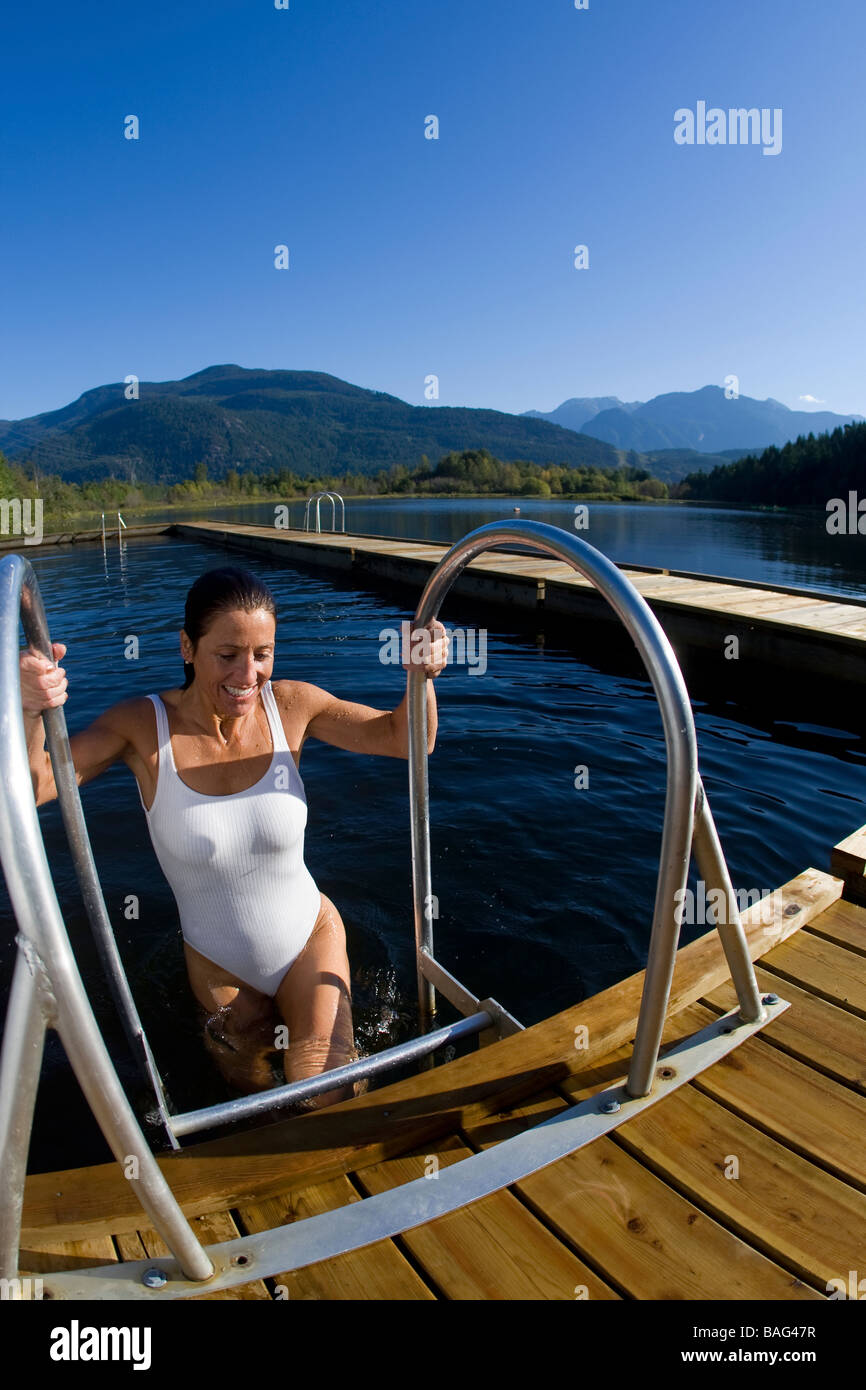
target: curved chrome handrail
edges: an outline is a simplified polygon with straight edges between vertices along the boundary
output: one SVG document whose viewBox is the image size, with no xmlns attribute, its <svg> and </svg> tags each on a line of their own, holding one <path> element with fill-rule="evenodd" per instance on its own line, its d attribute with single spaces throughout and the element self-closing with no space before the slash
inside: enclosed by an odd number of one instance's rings
<svg viewBox="0 0 866 1390">
<path fill-rule="evenodd" d="M 316 504 L 316 534 L 321 533 L 320 507 L 322 499 L 330 500 L 332 507 L 332 520 L 331 531 L 336 533 L 336 502 L 339 501 L 341 508 L 341 532 L 345 534 L 345 504 L 341 495 L 336 492 L 323 490 L 312 494 L 306 500 L 304 527 L 305 531 L 309 531 L 310 505 L 314 500 Z"/>
<path fill-rule="evenodd" d="M 0 1212 L 0 1277 L 16 1277 L 23 1177 L 45 1026 L 56 1027 L 84 1095 L 116 1157 L 136 1184 L 139 1200 L 191 1279 L 205 1280 L 214 1269 L 191 1229 L 150 1150 L 122 1088 L 95 1019 L 71 947 L 47 861 L 33 793 L 20 692 L 18 633 L 19 615 L 27 637 L 50 661 L 53 657 L 38 581 L 28 560 L 13 554 L 0 562 L 0 733 L 4 754 L 0 762 L 0 859 L 19 929 L 17 959 L 0 1060 Z M 43 717 L 58 793 L 76 861 L 86 862 L 83 887 L 104 906 L 84 824 L 63 709 L 45 710 Z"/>
<path fill-rule="evenodd" d="M 639 592 L 611 560 L 582 539 L 544 522 L 491 522 L 469 533 L 444 555 L 426 583 L 415 613 L 414 627 L 423 628 L 436 618 L 445 595 L 471 560 L 495 546 L 518 544 L 562 560 L 593 583 L 612 606 L 637 646 L 656 694 L 663 723 L 667 752 L 667 782 L 662 843 L 646 974 L 627 1088 L 632 1097 L 650 1093 L 657 1063 L 676 958 L 679 924 L 676 914 L 686 882 L 695 827 L 696 802 L 701 824 L 696 849 L 712 876 L 726 886 L 729 906 L 735 901 L 697 771 L 696 735 L 689 697 L 676 657 L 664 630 Z M 409 669 L 409 785 L 412 838 L 413 895 L 419 999 L 423 1026 L 428 1026 L 435 1012 L 435 991 L 424 973 L 424 956 L 433 956 L 432 916 L 426 906 L 432 901 L 427 743 L 426 678 L 421 664 Z M 752 1023 L 763 1017 L 763 1010 L 739 915 L 721 935 L 739 997 L 741 1018 Z"/>
<path fill-rule="evenodd" d="M 86 825 L 69 744 L 64 711 L 59 709 L 43 711 L 43 720 L 57 791 L 57 797 L 84 906 L 101 961 L 133 1055 L 155 1098 L 156 1112 L 172 1147 L 178 1149 L 169 1121 L 169 1107 L 162 1080 L 140 1019 L 119 954 L 106 906 Z M 28 644 L 53 663 L 52 647 L 38 581 L 28 561 L 14 555 L 0 564 L 0 576 L 13 558 L 23 566 L 20 572 L 20 614 Z M 17 613 L 11 620 L 17 632 Z"/>
</svg>

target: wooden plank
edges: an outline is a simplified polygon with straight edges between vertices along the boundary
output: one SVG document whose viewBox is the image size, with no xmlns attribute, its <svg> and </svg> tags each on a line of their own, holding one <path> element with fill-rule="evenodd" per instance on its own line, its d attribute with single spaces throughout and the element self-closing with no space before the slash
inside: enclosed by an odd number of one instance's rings
<svg viewBox="0 0 866 1390">
<path fill-rule="evenodd" d="M 748 1058 L 770 1050 L 759 1036 L 749 1039 L 728 1058 L 616 1131 L 615 1142 L 643 1161 L 736 1232 L 819 1288 L 841 1273 L 833 1265 L 854 1258 L 866 1224 L 866 1184 L 860 1159 L 864 1136 L 863 1107 L 843 1108 L 843 1096 L 820 1076 L 806 1086 L 800 1072 L 792 1095 L 791 1072 L 784 1082 L 793 1118 L 784 1119 L 785 1098 L 772 1093 L 780 1077 L 767 1076 L 765 1087 L 752 1085 L 752 1099 L 757 1101 L 761 1129 L 744 1116 L 750 1105 L 739 1102 L 740 1115 L 717 1103 L 709 1093 L 711 1084 L 725 1086 L 723 1067 L 736 1074 L 735 1089 L 744 1075 Z M 835 1164 L 850 1165 L 842 1150 L 852 1144 L 859 1190 L 762 1132 L 775 1126 L 799 1133 L 801 1150 L 813 1143 Z M 588 1068 L 584 1084 L 571 1077 L 562 1089 L 581 1099 L 606 1082 L 610 1070 L 627 1063 L 627 1049 L 621 1049 L 601 1067 Z M 668 1021 L 665 1040 L 672 1042 L 707 1020 L 706 1010 L 691 1009 Z M 822 1124 L 837 1131 L 829 1140 L 819 1135 Z"/>
<path fill-rule="evenodd" d="M 510 1191 L 503 1190 L 460 1210 L 404 1233 L 402 1240 L 420 1266 L 445 1297 L 452 1300 L 575 1300 L 575 1289 L 585 1290 L 583 1298 L 611 1300 L 619 1296 L 530 1212 Z M 455 1138 L 432 1147 L 429 1152 L 403 1156 L 358 1171 L 356 1177 L 367 1196 L 429 1175 L 433 1158 L 441 1169 L 471 1155 L 472 1150 Z"/>
<path fill-rule="evenodd" d="M 752 606 L 751 615 L 756 619 L 765 623 L 778 621 L 780 626 L 801 626 L 812 631 L 845 637 L 855 635 L 865 625 L 862 612 L 845 608 L 841 606 L 830 611 L 830 606 L 824 611 L 817 614 L 808 613 L 803 609 L 797 610 L 795 615 L 803 621 L 793 621 L 790 609 L 784 615 L 772 604 Z"/>
<path fill-rule="evenodd" d="M 633 585 L 642 593 L 653 593 L 664 590 L 672 593 L 681 592 L 686 585 L 691 582 L 680 577 L 667 574 L 651 575 L 626 569 L 622 571 Z"/>
<path fill-rule="evenodd" d="M 138 1231 L 120 1233 L 115 1240 L 121 1261 L 126 1262 L 138 1261 L 147 1257 L 148 1252 Z"/>
<path fill-rule="evenodd" d="M 835 1080 L 843 1082 L 866 1094 L 866 1028 L 856 1016 L 827 1002 L 790 982 L 781 985 L 778 977 L 756 967 L 756 979 L 762 993 L 778 992 L 793 1006 L 762 1030 L 763 1039 Z M 736 996 L 732 984 L 726 983 L 701 998 L 700 1002 L 718 1013 L 726 1012 L 736 1006 Z"/>
<path fill-rule="evenodd" d="M 85 1268 L 118 1262 L 118 1255 L 109 1234 L 78 1240 L 66 1241 L 49 1238 L 22 1240 L 19 1256 L 19 1265 L 22 1274 L 41 1274 Z"/>
<path fill-rule="evenodd" d="M 565 576 L 576 573 L 570 565 L 547 558 L 518 555 L 507 555 L 494 552 L 487 552 L 474 558 L 467 564 L 467 569 L 492 570 L 500 569 L 510 575 L 523 573 L 534 579 L 539 570 L 543 570 L 552 576 L 561 575 Z"/>
<path fill-rule="evenodd" d="M 849 618 L 856 623 L 862 618 L 862 614 L 852 613 L 849 607 L 842 605 L 836 605 L 831 602 L 810 602 L 805 605 L 797 605 L 795 600 L 774 611 L 773 618 L 776 623 L 794 626 L 805 626 L 811 629 L 827 629 L 836 621 L 843 623 Z"/>
<path fill-rule="evenodd" d="M 866 972 L 863 968 L 861 956 L 824 938 L 808 933 L 801 933 L 793 940 L 782 944 L 762 957 L 763 968 L 783 979 L 795 983 L 830 1002 L 866 1019 Z"/>
<path fill-rule="evenodd" d="M 393 551 L 391 553 L 404 557 L 414 559 L 418 559 L 428 562 L 433 567 L 438 561 L 440 556 L 431 553 L 427 547 L 415 546 L 409 545 L 401 545 Z M 444 548 L 442 553 L 445 553 Z"/>
<path fill-rule="evenodd" d="M 834 605 L 835 612 L 827 612 L 826 617 L 825 629 L 829 632 L 837 632 L 841 635 L 846 636 L 855 635 L 863 630 L 866 625 L 866 617 L 862 608 L 855 608 L 845 605 Z"/>
<path fill-rule="evenodd" d="M 754 614 L 771 615 L 784 609 L 790 611 L 814 607 L 814 600 L 810 597 L 794 597 L 773 591 L 741 587 L 733 588 L 715 598 L 712 607 L 724 610 L 733 607 L 745 607 L 746 611 Z M 863 616 L 858 608 L 854 613 Z"/>
<path fill-rule="evenodd" d="M 866 1169 L 862 1158 L 866 1140 L 866 1099 L 847 1086 L 833 1080 L 770 1044 L 761 1030 L 696 1078 L 691 1085 L 718 1101 L 744 1119 L 849 1184 L 866 1193 Z M 663 1037 L 663 1050 L 698 1031 L 718 1016 L 715 1010 L 693 1004 L 668 1021 Z M 626 1075 L 632 1049 L 621 1048 L 591 1073 L 601 1084 L 612 1063 Z M 574 1098 L 591 1094 L 591 1088 L 569 1081 L 562 1089 Z"/>
<path fill-rule="evenodd" d="M 689 1084 L 618 1129 L 616 1142 L 666 1178 L 688 1197 L 735 1233 L 796 1273 L 798 1277 L 825 1292 L 828 1281 L 862 1265 L 863 1233 L 866 1228 L 866 1196 L 785 1147 Z"/>
<path fill-rule="evenodd" d="M 682 594 L 684 600 L 689 601 L 699 598 L 703 601 L 701 605 L 713 610 L 718 607 L 720 611 L 732 605 L 740 606 L 745 605 L 758 607 L 770 597 L 758 591 L 717 584 L 704 584 L 694 581 L 682 580 L 680 590 L 670 589 L 671 595 Z"/>
<path fill-rule="evenodd" d="M 189 1223 L 202 1245 L 214 1244 L 234 1239 L 241 1233 L 228 1210 L 210 1213 L 193 1218 Z M 228 1301 L 271 1300 L 271 1294 L 262 1280 L 254 1280 L 247 1284 L 194 1297 L 188 1301 Z M 171 1253 L 159 1234 L 154 1229 L 140 1229 L 136 1234 L 145 1254 L 134 1254 L 131 1258 L 138 1259 L 145 1257 L 165 1257 Z M 123 1251 L 134 1247 L 128 1240 L 121 1247 L 118 1235 L 119 1248 Z"/>
<path fill-rule="evenodd" d="M 839 603 L 830 600 L 817 602 L 810 595 L 799 598 L 770 591 L 753 591 L 743 589 L 735 602 L 747 604 L 750 612 L 766 618 L 778 618 L 781 623 L 795 622 L 802 616 L 810 620 L 815 619 L 825 626 L 834 625 L 845 627 L 862 623 L 866 620 L 866 608 Z M 723 598 L 718 606 L 727 606 Z"/>
<path fill-rule="evenodd" d="M 850 875 L 860 877 L 866 876 L 866 824 L 841 841 L 833 848 L 831 856 L 831 870 L 838 877 L 845 878 Z"/>
<path fill-rule="evenodd" d="M 277 1298 L 284 1300 L 377 1300 L 382 1301 L 435 1300 L 436 1295 L 416 1272 L 392 1240 L 384 1240 L 372 1245 L 301 1269 L 276 1275 Z M 343 1175 L 329 1182 L 304 1188 L 239 1209 L 238 1218 L 246 1234 L 259 1233 L 361 1200 L 348 1177 Z"/>
<path fill-rule="evenodd" d="M 834 846 L 831 856 L 832 872 L 845 881 L 845 898 L 861 905 L 866 905 L 866 825 Z"/>
<path fill-rule="evenodd" d="M 625 1295 L 644 1300 L 719 1299 L 814 1299 L 819 1296 L 788 1272 L 719 1224 L 608 1138 L 602 1138 L 521 1181 L 515 1188 L 530 1207 Z M 567 1104 L 561 1096 L 549 1095 L 485 1120 L 467 1132 L 474 1147 L 485 1148 L 550 1115 Z"/>
<path fill-rule="evenodd" d="M 805 928 L 808 933 L 813 933 L 837 944 L 861 956 L 866 956 L 866 908 L 840 899 Z"/>
<path fill-rule="evenodd" d="M 705 608 L 709 612 L 736 613 L 744 617 L 755 616 L 778 606 L 780 597 L 760 591 L 732 586 L 701 584 L 691 581 L 683 580 L 681 588 L 670 588 L 667 593 L 661 590 L 653 593 L 653 597 L 666 602 L 681 602 Z M 813 607 L 812 600 L 794 600 L 790 603 Z"/>
<path fill-rule="evenodd" d="M 692 1084 L 793 1150 L 862 1192 L 866 1192 L 866 1098 L 763 1041 L 758 1034 L 698 1077 Z M 695 1005 L 678 1017 L 683 1021 L 687 1015 L 699 1028 L 716 1015 Z"/>
<path fill-rule="evenodd" d="M 735 590 L 719 585 L 701 584 L 695 581 L 671 579 L 662 583 L 635 583 L 648 602 L 670 607 L 697 608 L 713 614 L 780 627 L 802 627 L 807 630 L 845 637 L 859 637 L 866 626 L 863 609 L 827 602 L 816 602 L 810 597 L 798 598 L 748 589 Z"/>
<path fill-rule="evenodd" d="M 580 584 L 591 588 L 595 587 L 590 580 L 568 565 L 558 562 L 540 560 L 532 563 L 531 578 L 542 577 L 557 582 L 563 579 L 575 580 Z"/>
<path fill-rule="evenodd" d="M 639 585 L 642 592 L 645 590 L 649 602 L 654 603 L 675 604 L 682 603 L 709 608 L 713 605 L 709 601 L 717 593 L 719 586 L 712 584 L 700 584 L 684 579 L 675 580 L 669 579 L 664 585 L 654 586 Z"/>
<path fill-rule="evenodd" d="M 837 638 L 839 643 L 844 643 L 849 646 L 853 642 L 862 642 L 866 636 L 866 620 L 860 619 L 856 621 L 834 624 L 827 631 L 827 636 Z"/>
<path fill-rule="evenodd" d="M 864 1228 L 866 1177 L 862 1161 L 866 1122 L 866 1103 L 858 1095 L 770 1046 L 766 1034 L 794 1012 L 793 1008 L 671 1097 L 687 1107 L 693 1094 L 707 1097 L 718 1132 L 724 1134 L 727 1123 L 720 1101 L 736 1121 L 737 1135 L 729 1146 L 727 1137 L 715 1150 L 707 1144 L 715 1186 L 724 1177 L 729 1195 L 741 1180 L 730 1176 L 728 1166 L 732 1156 L 740 1160 L 745 1123 L 772 1137 L 764 1144 L 762 1135 L 751 1139 L 752 1149 L 760 1150 L 764 1167 L 748 1221 L 734 1219 L 731 1204 L 708 1201 L 698 1182 L 684 1183 L 679 1172 L 642 1141 L 630 1142 L 629 1136 L 645 1117 L 649 1129 L 665 1133 L 669 1154 L 676 1154 L 677 1144 L 701 1146 L 700 1128 L 690 1118 L 681 1124 L 670 1122 L 669 1099 L 616 1132 L 615 1141 L 683 1189 L 684 1195 L 707 1207 L 716 1218 L 781 1262 L 790 1261 L 797 1274 L 809 1278 L 808 1264 L 821 1250 L 827 1228 L 833 1229 L 841 1211 L 852 1237 L 841 1235 L 828 1259 L 849 1257 Z M 571 1077 L 559 1089 L 573 1100 L 582 1099 L 627 1071 L 631 1049 L 620 1048 L 600 1066 L 588 1068 L 583 1078 Z M 663 1050 L 706 1024 L 715 1012 L 696 1005 L 680 1012 L 665 1025 Z M 805 1220 L 806 1234 L 802 1241 L 782 1239 L 786 1217 L 796 1226 Z M 753 1218 L 765 1205 L 770 1218 L 765 1232 Z M 818 1263 L 811 1280 L 820 1287 L 827 1268 Z M 790 1147 L 796 1150 L 788 1163 L 783 1156 Z M 725 1148 L 724 1163 L 719 1158 L 719 1148 Z M 859 1217 L 857 1203 L 864 1203 Z"/>
<path fill-rule="evenodd" d="M 180 1155 L 157 1160 L 187 1216 L 235 1208 L 406 1152 L 560 1081 L 581 1063 L 602 1057 L 633 1037 L 644 979 L 643 970 L 598 995 L 525 1030 L 451 1062 L 341 1104 L 231 1137 L 193 1146 Z M 23 1228 L 27 1233 L 51 1229 L 64 1239 L 136 1229 L 142 1212 L 118 1164 L 108 1164 L 29 1177 L 25 1189 Z M 810 868 L 743 915 L 746 938 L 753 960 L 789 936 L 840 897 L 842 881 Z M 717 932 L 713 929 L 678 952 L 668 1012 L 676 1012 L 728 980 L 728 970 Z M 575 1028 L 587 1029 L 588 1052 L 579 1055 L 574 1048 Z"/>
</svg>

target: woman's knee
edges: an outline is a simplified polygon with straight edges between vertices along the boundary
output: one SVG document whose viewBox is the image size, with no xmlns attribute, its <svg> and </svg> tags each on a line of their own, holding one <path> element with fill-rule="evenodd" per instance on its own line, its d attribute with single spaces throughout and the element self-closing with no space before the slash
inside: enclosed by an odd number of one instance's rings
<svg viewBox="0 0 866 1390">
<path fill-rule="evenodd" d="M 358 1060 L 359 1054 L 353 1038 L 340 1038 L 311 1035 L 290 1043 L 284 1057 L 284 1070 L 287 1083 L 306 1080 L 329 1072 Z M 300 1102 L 300 1108 L 308 1110 L 318 1109 L 350 1099 L 367 1089 L 364 1083 L 348 1083 Z"/>
<path fill-rule="evenodd" d="M 273 1086 L 275 1080 L 270 1060 L 276 1049 L 272 1030 L 259 1025 L 252 1029 L 240 1030 L 227 1028 L 220 1013 L 213 1014 L 202 1008 L 200 1014 L 205 1048 L 226 1080 L 243 1091 L 262 1090 Z"/>
<path fill-rule="evenodd" d="M 352 1030 L 351 1025 L 341 1030 L 336 1029 L 330 1035 L 310 1034 L 295 1039 L 290 1035 L 284 1058 L 286 1072 L 292 1071 L 292 1079 L 303 1079 L 348 1063 L 358 1058 Z"/>
</svg>

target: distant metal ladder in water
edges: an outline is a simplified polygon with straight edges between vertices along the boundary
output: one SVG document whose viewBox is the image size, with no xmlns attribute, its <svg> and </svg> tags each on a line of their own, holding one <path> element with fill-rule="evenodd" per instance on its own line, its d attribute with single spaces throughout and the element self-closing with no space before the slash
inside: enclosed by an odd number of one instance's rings
<svg viewBox="0 0 866 1390">
<path fill-rule="evenodd" d="M 66 932 L 44 849 L 30 776 L 18 678 L 18 614 L 29 644 L 51 659 L 51 645 L 36 577 L 28 560 L 13 554 L 0 565 L 0 856 L 19 928 L 17 956 L 0 1057 L 0 1277 L 15 1278 L 26 1159 L 46 1027 L 55 1027 L 95 1117 L 119 1162 L 139 1159 L 136 1194 L 175 1258 L 49 1276 L 59 1297 L 159 1298 L 163 1292 L 141 1283 L 144 1266 L 167 1269 L 169 1299 L 226 1287 L 294 1268 L 397 1234 L 510 1184 L 617 1126 L 673 1087 L 655 1076 L 680 931 L 677 916 L 693 847 L 706 886 L 721 891 L 729 909 L 718 928 L 739 1003 L 735 1029 L 727 1015 L 680 1045 L 676 1086 L 697 1074 L 788 1006 L 761 1001 L 731 882 L 698 772 L 694 723 L 685 684 L 667 637 L 641 595 L 612 562 L 581 539 L 548 524 L 518 521 L 483 525 L 452 546 L 432 572 L 419 602 L 413 626 L 424 629 L 436 615 L 449 588 L 472 558 L 497 546 L 518 544 L 565 561 L 600 589 L 623 622 L 642 656 L 661 709 L 668 759 L 664 825 L 646 977 L 626 1087 L 603 1092 L 550 1121 L 443 1170 L 437 1183 L 416 1182 L 277 1230 L 202 1249 L 166 1183 L 121 1087 L 91 1009 Z M 456 1022 L 321 1076 L 181 1115 L 171 1114 L 117 951 L 87 838 L 62 707 L 44 712 L 44 721 L 59 799 L 91 925 L 135 1054 L 155 1093 L 159 1121 L 174 1148 L 183 1135 L 261 1113 L 386 1070 L 406 1061 L 428 1058 L 447 1042 L 496 1026 L 500 1038 L 522 1027 L 494 1000 L 477 998 L 436 959 L 433 949 L 425 674 L 420 664 L 409 673 L 409 783 L 417 982 L 422 1028 L 432 1028 L 437 990 L 464 1016 Z"/>
<path fill-rule="evenodd" d="M 321 502 L 324 498 L 331 502 L 332 510 L 332 523 L 330 529 L 333 533 L 337 531 L 336 520 L 336 503 L 339 502 L 341 510 L 341 524 L 339 529 L 341 533 L 345 533 L 345 505 L 342 496 L 338 493 L 330 491 L 320 491 L 309 495 L 306 501 L 304 521 L 304 530 L 309 532 L 311 518 L 310 511 L 312 502 L 316 502 L 315 515 L 315 533 L 322 533 L 320 510 Z"/>
<path fill-rule="evenodd" d="M 118 524 L 117 529 L 119 546 L 120 545 L 122 549 L 123 542 L 122 535 L 122 529 L 127 529 L 127 525 L 123 519 L 121 513 L 117 511 L 117 520 Z M 102 543 L 103 555 L 106 555 L 106 537 L 105 514 L 104 511 L 101 515 Z"/>
</svg>

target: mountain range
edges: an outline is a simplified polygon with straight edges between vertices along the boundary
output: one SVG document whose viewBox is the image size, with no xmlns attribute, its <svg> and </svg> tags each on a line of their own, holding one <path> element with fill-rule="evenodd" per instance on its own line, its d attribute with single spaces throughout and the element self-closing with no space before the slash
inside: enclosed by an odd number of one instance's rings
<svg viewBox="0 0 866 1390">
<path fill-rule="evenodd" d="M 437 406 L 413 406 L 387 393 L 365 389 L 327 374 L 309 371 L 257 370 L 221 364 L 176 381 L 136 383 L 137 398 L 126 399 L 131 388 L 120 382 L 96 387 L 63 408 L 24 419 L 0 422 L 0 450 L 9 458 L 76 482 L 113 475 L 139 482 L 173 483 L 188 478 L 202 462 L 215 477 L 229 469 L 256 474 L 290 471 L 300 477 L 369 476 L 396 463 L 416 468 L 426 455 L 432 466 L 448 452 L 485 448 L 501 460 L 613 469 L 625 463 L 643 468 L 668 483 L 810 432 L 821 433 L 862 417 L 792 411 L 775 400 L 728 399 L 720 386 L 658 396 L 647 402 L 623 402 L 616 397 L 572 398 L 550 413 L 530 411 L 519 415 L 492 410 Z"/>
<path fill-rule="evenodd" d="M 571 398 L 551 412 L 526 412 L 530 417 L 545 420 L 591 436 L 620 448 L 645 453 L 662 450 L 683 449 L 719 454 L 731 449 L 744 452 L 782 445 L 802 435 L 826 433 L 848 422 L 863 420 L 862 416 L 837 414 L 830 412 L 793 411 L 772 397 L 762 401 L 741 394 L 729 399 L 721 386 L 707 386 L 695 391 L 662 394 L 646 402 L 624 403 L 615 397 Z"/>
<path fill-rule="evenodd" d="M 613 468 L 620 462 L 620 453 L 609 444 L 541 420 L 485 409 L 413 406 L 385 393 L 364 389 L 326 374 L 306 371 L 263 371 L 225 365 L 211 367 L 179 381 L 137 384 L 138 399 L 127 399 L 123 382 L 93 388 L 63 409 L 16 421 L 0 421 L 0 449 L 13 461 L 29 462 L 41 471 L 79 482 L 112 474 L 141 482 L 175 482 L 190 477 L 197 464 L 205 463 L 214 477 L 231 468 L 240 472 L 273 473 L 285 469 L 303 477 L 353 473 L 368 476 L 395 463 L 417 467 L 425 454 L 433 465 L 451 450 L 486 448 L 502 461 L 522 460 Z"/>
</svg>

